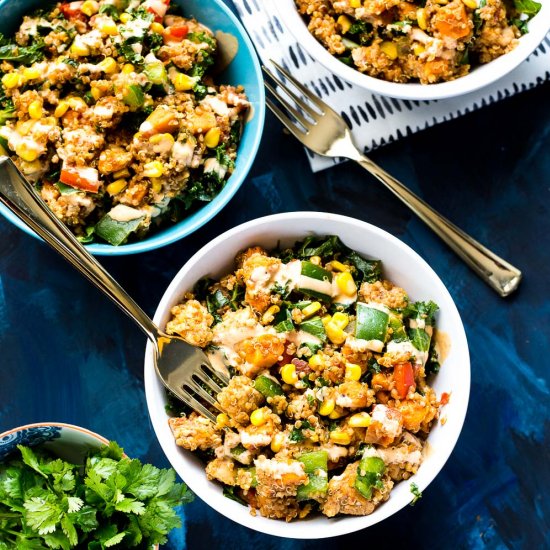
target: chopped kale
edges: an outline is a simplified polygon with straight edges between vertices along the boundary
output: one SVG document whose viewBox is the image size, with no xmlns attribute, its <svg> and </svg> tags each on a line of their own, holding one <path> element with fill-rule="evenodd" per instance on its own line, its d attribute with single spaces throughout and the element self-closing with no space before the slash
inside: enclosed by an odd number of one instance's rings
<svg viewBox="0 0 550 550">
<path fill-rule="evenodd" d="M 221 322 L 220 310 L 230 305 L 230 301 L 220 289 L 219 289 L 206 297 L 207 308 L 210 314 L 213 316 L 215 324 Z"/>
<path fill-rule="evenodd" d="M 203 202 L 208 202 L 213 200 L 223 188 L 225 184 L 225 180 L 220 178 L 213 172 L 207 172 L 209 173 L 204 173 L 198 178 L 190 181 L 189 185 L 180 195 L 176 197 L 184 206 L 185 210 L 190 209 L 196 201 Z"/>
<path fill-rule="evenodd" d="M 230 169 L 234 169 L 235 163 L 227 152 L 227 148 L 225 143 L 222 143 L 215 148 L 215 152 L 218 163 Z"/>
<path fill-rule="evenodd" d="M 100 7 L 99 12 L 100 14 L 104 14 L 111 17 L 114 21 L 118 21 L 120 16 L 119 11 L 114 4 L 102 4 Z"/>
<path fill-rule="evenodd" d="M 514 0 L 514 5 L 516 10 L 520 13 L 526 15 L 530 19 L 536 15 L 540 11 L 542 4 L 533 0 Z"/>
<path fill-rule="evenodd" d="M 439 306 L 432 301 L 424 302 L 419 301 L 408 305 L 403 311 L 403 318 L 419 319 L 424 320 L 426 325 L 434 326 L 435 322 L 435 313 L 439 310 Z"/>
<path fill-rule="evenodd" d="M 224 485 L 223 488 L 223 496 L 224 496 L 229 499 L 233 500 L 244 506 L 248 506 L 247 502 L 240 497 L 236 493 L 239 489 L 233 486 Z"/>
<path fill-rule="evenodd" d="M 439 360 L 439 356 L 436 348 L 434 339 L 432 339 L 429 352 L 428 359 L 425 366 L 425 371 L 426 375 L 433 374 L 437 374 L 439 371 L 441 366 Z"/>
<path fill-rule="evenodd" d="M 44 56 L 44 51 L 45 46 L 44 42 L 40 39 L 35 40 L 31 45 L 23 47 L 6 38 L 0 33 L 0 59 L 21 63 L 27 65 L 31 65 L 42 60 Z"/>
</svg>

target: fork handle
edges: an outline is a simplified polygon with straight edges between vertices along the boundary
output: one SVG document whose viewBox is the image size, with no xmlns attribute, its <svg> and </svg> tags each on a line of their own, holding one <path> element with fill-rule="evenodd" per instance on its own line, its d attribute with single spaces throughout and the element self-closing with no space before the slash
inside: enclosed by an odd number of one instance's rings
<svg viewBox="0 0 550 550">
<path fill-rule="evenodd" d="M 136 322 L 156 347 L 159 331 L 153 322 L 128 294 L 74 236 L 70 230 L 54 215 L 8 157 L 0 157 L 0 201 L 21 220 L 32 229 L 57 252 L 100 290 L 104 293 L 125 313 Z"/>
<path fill-rule="evenodd" d="M 503 297 L 507 296 L 517 288 L 522 278 L 522 272 L 488 249 L 441 215 L 410 190 L 366 156 L 362 155 L 355 161 L 376 177 L 421 219 L 484 280 L 488 284 Z"/>
</svg>

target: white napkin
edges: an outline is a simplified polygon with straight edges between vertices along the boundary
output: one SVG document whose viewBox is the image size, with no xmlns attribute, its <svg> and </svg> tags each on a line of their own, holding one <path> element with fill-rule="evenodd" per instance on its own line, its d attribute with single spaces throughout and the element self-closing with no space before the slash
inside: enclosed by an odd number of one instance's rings
<svg viewBox="0 0 550 550">
<path fill-rule="evenodd" d="M 430 101 L 416 101 L 390 98 L 370 93 L 335 76 L 318 63 L 314 63 L 288 30 L 284 29 L 276 16 L 270 0 L 233 0 L 242 21 L 256 47 L 261 59 L 267 66 L 270 59 L 283 63 L 298 80 L 306 85 L 351 123 L 353 133 L 356 143 L 363 146 L 365 152 L 421 130 L 472 111 L 535 86 L 550 79 L 550 33 L 529 58 L 508 75 L 494 84 L 472 93 L 455 98 Z M 313 172 L 338 164 L 338 160 L 317 156 L 308 151 L 308 156 Z"/>
</svg>

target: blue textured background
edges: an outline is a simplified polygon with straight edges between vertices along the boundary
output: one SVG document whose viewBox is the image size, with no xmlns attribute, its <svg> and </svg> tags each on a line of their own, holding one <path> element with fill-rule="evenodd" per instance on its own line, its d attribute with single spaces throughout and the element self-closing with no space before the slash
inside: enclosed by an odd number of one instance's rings
<svg viewBox="0 0 550 550">
<path fill-rule="evenodd" d="M 247 182 L 220 215 L 190 238 L 150 254 L 100 260 L 150 315 L 171 279 L 192 253 L 219 233 L 239 223 L 265 214 L 298 210 L 320 210 L 349 215 L 380 226 L 405 241 L 432 265 L 452 294 L 461 313 L 469 341 L 472 364 L 472 391 L 469 411 L 460 440 L 447 465 L 414 508 L 409 507 L 383 523 L 353 535 L 324 541 L 294 541 L 264 536 L 233 523 L 197 500 L 184 510 L 184 528 L 172 534 L 169 549 L 253 548 L 291 550 L 380 546 L 396 548 L 549 548 L 550 532 L 550 448 L 549 343 L 550 299 L 548 295 L 550 234 L 550 83 L 418 134 L 371 154 L 374 159 L 461 227 L 523 270 L 525 278 L 518 292 L 504 301 L 480 281 L 413 215 L 359 167 L 349 164 L 312 176 L 302 149 L 284 133 L 273 117 L 268 117 L 263 143 Z M 142 365 L 145 341 L 135 325 L 46 246 L 0 218 L 0 431 L 36 421 L 64 421 L 84 426 L 119 442 L 130 455 L 167 467 L 148 418 L 143 389 Z"/>
</svg>

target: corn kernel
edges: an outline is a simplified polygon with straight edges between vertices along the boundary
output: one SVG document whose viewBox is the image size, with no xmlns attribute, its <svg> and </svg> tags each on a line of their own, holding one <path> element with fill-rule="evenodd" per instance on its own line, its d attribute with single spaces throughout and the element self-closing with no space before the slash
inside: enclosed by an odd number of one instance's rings
<svg viewBox="0 0 550 550">
<path fill-rule="evenodd" d="M 310 263 L 311 263 L 315 265 L 320 265 L 321 263 L 321 257 L 319 256 L 313 256 L 309 258 Z"/>
<path fill-rule="evenodd" d="M 119 18 L 120 20 L 123 24 L 127 24 L 132 18 L 130 14 L 125 12 L 121 14 Z"/>
<path fill-rule="evenodd" d="M 16 146 L 15 151 L 18 156 L 24 160 L 28 162 L 32 162 L 36 160 L 40 156 L 39 152 L 36 147 L 32 147 L 24 141 L 20 141 Z"/>
<path fill-rule="evenodd" d="M 135 72 L 135 68 L 133 64 L 128 63 L 123 66 L 121 72 L 124 74 L 130 74 L 134 72 Z"/>
<path fill-rule="evenodd" d="M 224 413 L 221 413 L 217 415 L 216 420 L 216 427 L 221 428 L 222 428 L 226 427 L 230 425 L 230 420 L 228 415 Z"/>
<path fill-rule="evenodd" d="M 350 271 L 350 267 L 338 261 L 335 260 L 328 263 L 327 267 L 331 267 L 333 271 L 344 272 L 346 272 Z"/>
<path fill-rule="evenodd" d="M 330 439 L 333 443 L 341 445 L 349 445 L 351 442 L 351 438 L 349 434 L 347 432 L 339 430 L 333 430 L 330 434 Z"/>
<path fill-rule="evenodd" d="M 171 72 L 171 79 L 176 91 L 187 91 L 192 90 L 196 83 L 197 79 L 182 73 L 176 72 Z"/>
<path fill-rule="evenodd" d="M 56 107 L 54 114 L 55 117 L 59 118 L 66 114 L 70 106 L 69 105 L 68 101 L 63 100 L 59 102 L 59 103 Z"/>
<path fill-rule="evenodd" d="M 93 86 L 91 88 L 91 94 L 94 100 L 99 100 L 103 95 L 103 91 L 98 88 L 99 87 Z"/>
<path fill-rule="evenodd" d="M 75 40 L 71 46 L 70 49 L 71 54 L 72 54 L 78 57 L 84 57 L 89 55 L 90 51 L 87 45 L 84 44 L 79 41 Z"/>
<path fill-rule="evenodd" d="M 286 384 L 293 385 L 297 383 L 299 379 L 296 370 L 296 366 L 291 363 L 284 365 L 281 369 L 280 373 L 282 379 Z"/>
<path fill-rule="evenodd" d="M 332 319 L 332 317 L 329 313 L 321 318 L 321 320 L 324 326 L 326 327 L 327 323 Z"/>
<path fill-rule="evenodd" d="M 469 8 L 473 10 L 477 9 L 478 8 L 478 4 L 476 0 L 462 0 L 465 5 Z"/>
<path fill-rule="evenodd" d="M 331 323 L 333 324 L 337 327 L 341 329 L 345 329 L 349 323 L 349 316 L 347 313 L 341 312 L 337 312 L 332 316 Z"/>
<path fill-rule="evenodd" d="M 348 16 L 344 15 L 340 15 L 337 20 L 337 22 L 340 27 L 343 34 L 346 34 L 352 26 L 352 22 Z"/>
<path fill-rule="evenodd" d="M 275 314 L 277 314 L 280 310 L 279 306 L 275 305 L 271 305 L 266 311 L 263 315 L 261 319 L 262 325 L 266 325 L 273 321 Z"/>
<path fill-rule="evenodd" d="M 362 374 L 360 365 L 349 363 L 346 365 L 345 372 L 345 379 L 348 380 L 359 381 Z"/>
<path fill-rule="evenodd" d="M 115 22 L 111 20 L 106 20 L 105 22 L 101 24 L 100 29 L 100 31 L 104 34 L 108 35 L 113 36 L 118 34 L 118 28 Z"/>
<path fill-rule="evenodd" d="M 319 368 L 323 366 L 323 360 L 321 355 L 317 353 L 316 353 L 309 358 L 308 363 L 314 370 L 319 370 L 321 369 Z"/>
<path fill-rule="evenodd" d="M 98 13 L 99 9 L 99 4 L 97 1 L 93 0 L 85 0 L 80 9 L 82 10 L 80 11 L 89 17 L 90 17 Z"/>
<path fill-rule="evenodd" d="M 328 337 L 333 344 L 339 345 L 344 343 L 347 335 L 344 331 L 331 321 L 325 327 L 326 332 Z"/>
<path fill-rule="evenodd" d="M 27 81 L 37 79 L 41 77 L 42 75 L 41 71 L 38 68 L 34 67 L 28 67 L 23 70 L 23 78 Z"/>
<path fill-rule="evenodd" d="M 106 189 L 109 195 L 113 196 L 119 193 L 123 190 L 124 190 L 127 185 L 127 180 L 121 178 L 115 181 L 108 185 L 107 185 Z"/>
<path fill-rule="evenodd" d="M 285 441 L 285 437 L 284 433 L 280 432 L 277 432 L 273 438 L 270 446 L 272 451 L 276 453 L 280 451 L 282 448 Z"/>
<path fill-rule="evenodd" d="M 424 52 L 425 52 L 425 47 L 420 44 L 415 44 L 413 48 L 413 51 L 416 56 L 418 56 Z"/>
<path fill-rule="evenodd" d="M 43 112 L 42 102 L 38 100 L 34 100 L 29 104 L 28 111 L 30 117 L 35 120 L 40 120 L 38 119 L 42 118 Z"/>
<path fill-rule="evenodd" d="M 153 192 L 158 194 L 162 191 L 163 185 L 162 180 L 159 178 L 151 178 L 151 183 Z"/>
<path fill-rule="evenodd" d="M 131 174 L 128 168 L 124 168 L 113 173 L 113 177 L 115 180 L 123 178 L 129 178 Z"/>
<path fill-rule="evenodd" d="M 353 8 L 358 8 L 362 7 L 362 0 L 350 0 L 350 7 Z"/>
<path fill-rule="evenodd" d="M 314 302 L 306 306 L 302 311 L 303 319 L 306 319 L 312 316 L 320 310 L 322 306 L 321 306 L 320 302 Z"/>
<path fill-rule="evenodd" d="M 254 410 L 250 416 L 250 421 L 252 425 L 256 426 L 260 426 L 266 423 L 268 418 L 267 409 L 266 407 L 262 407 L 264 408 Z"/>
<path fill-rule="evenodd" d="M 160 34 L 162 34 L 164 31 L 164 26 L 160 23 L 157 22 L 153 22 L 151 25 L 150 30 L 155 33 Z"/>
<path fill-rule="evenodd" d="M 351 297 L 355 295 L 357 291 L 357 287 L 351 274 L 348 270 L 337 274 L 335 278 L 337 287 L 338 287 L 339 291 L 347 296 Z"/>
<path fill-rule="evenodd" d="M 170 149 L 172 148 L 175 142 L 174 138 L 171 134 L 167 133 L 161 134 L 155 134 L 149 138 L 149 142 L 153 145 L 159 145 L 164 144 L 169 145 Z"/>
<path fill-rule="evenodd" d="M 3 86 L 7 89 L 12 89 L 18 87 L 22 83 L 22 79 L 20 73 L 6 73 L 2 78 L 2 82 Z"/>
<path fill-rule="evenodd" d="M 148 178 L 157 178 L 161 177 L 164 173 L 164 168 L 163 164 L 159 161 L 152 161 L 145 164 L 144 167 L 143 175 Z"/>
<path fill-rule="evenodd" d="M 319 414 L 323 416 L 328 416 L 334 411 L 335 407 L 335 399 L 331 398 L 329 398 L 324 400 L 321 404 L 319 408 Z"/>
<path fill-rule="evenodd" d="M 427 22 L 426 12 L 425 8 L 418 8 L 416 12 L 417 21 L 418 25 L 422 30 L 426 30 L 428 25 Z"/>
<path fill-rule="evenodd" d="M 394 42 L 388 41 L 384 41 L 380 46 L 380 50 L 391 59 L 393 60 L 397 58 L 398 57 L 398 53 L 397 46 Z"/>
<path fill-rule="evenodd" d="M 101 70 L 107 74 L 114 74 L 117 70 L 117 63 L 114 58 L 110 57 L 107 57 L 101 61 L 98 65 L 99 69 Z"/>
<path fill-rule="evenodd" d="M 69 107 L 74 110 L 77 111 L 81 112 L 87 110 L 87 106 L 86 102 L 80 97 L 74 96 L 73 97 L 69 97 L 67 100 Z"/>
<path fill-rule="evenodd" d="M 26 175 L 36 174 L 37 172 L 41 172 L 43 168 L 43 163 L 38 159 L 32 162 L 22 161 L 20 163 L 20 170 Z"/>
<path fill-rule="evenodd" d="M 341 418 L 347 414 L 347 413 L 342 407 L 338 406 L 336 406 L 332 412 L 328 415 L 330 420 L 331 419 L 337 419 Z"/>
<path fill-rule="evenodd" d="M 348 421 L 348 425 L 353 428 L 361 428 L 368 427 L 371 423 L 371 419 L 370 415 L 366 412 L 361 412 L 351 416 Z"/>
<path fill-rule="evenodd" d="M 31 120 L 17 122 L 16 127 L 17 132 L 21 135 L 25 136 L 29 135 L 37 121 L 32 119 L 29 119 Z"/>
<path fill-rule="evenodd" d="M 209 148 L 214 148 L 218 146 L 220 140 L 221 132 L 220 128 L 214 127 L 209 130 L 205 135 L 204 140 L 205 145 Z"/>
</svg>

